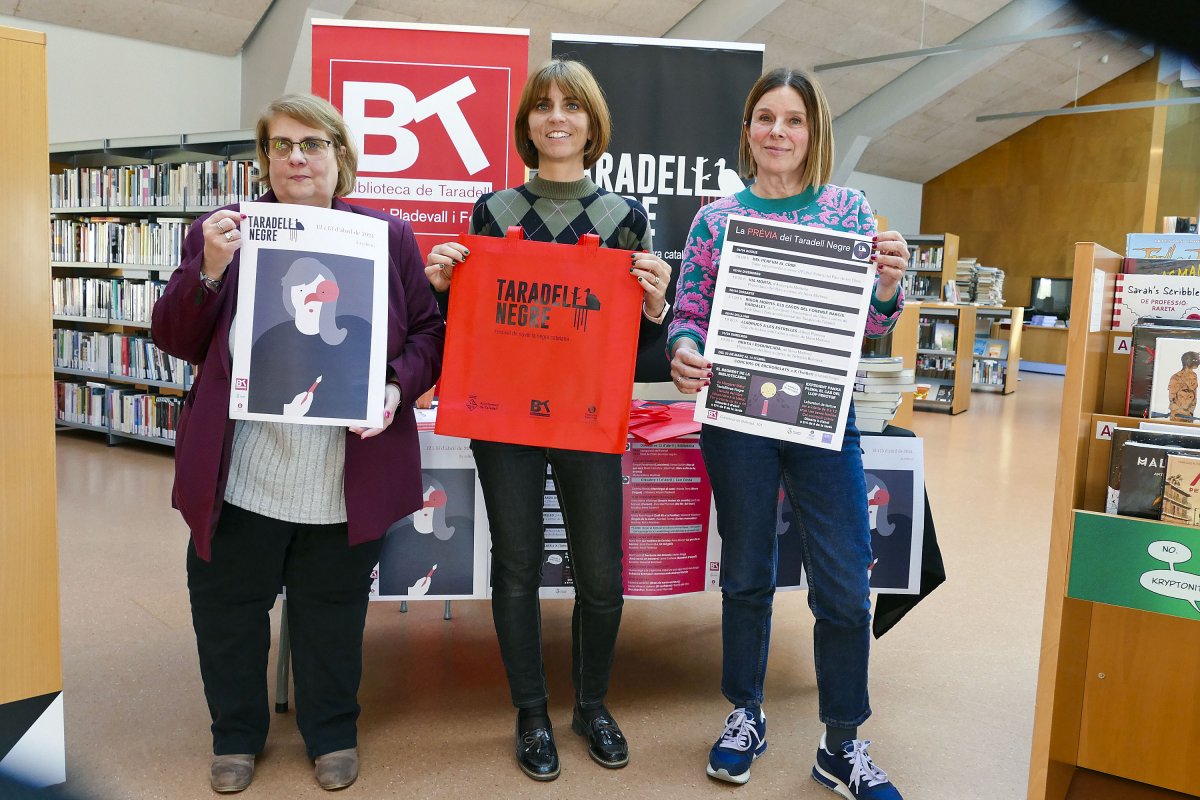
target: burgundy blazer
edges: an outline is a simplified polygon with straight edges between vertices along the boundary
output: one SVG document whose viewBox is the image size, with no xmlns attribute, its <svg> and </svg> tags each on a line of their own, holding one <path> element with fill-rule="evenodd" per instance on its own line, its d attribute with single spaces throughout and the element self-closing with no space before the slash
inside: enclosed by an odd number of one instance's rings
<svg viewBox="0 0 1200 800">
<path fill-rule="evenodd" d="M 240 252 L 229 264 L 221 291 L 211 292 L 200 281 L 205 216 L 194 221 L 183 243 L 181 263 L 153 308 L 151 338 L 164 351 L 199 366 L 196 379 L 185 399 L 176 436 L 175 473 L 171 504 L 180 511 L 191 532 L 198 556 L 210 561 L 212 537 L 221 513 L 230 463 L 234 424 L 228 415 L 232 363 L 229 342 L 231 323 L 236 310 Z M 402 220 L 334 198 L 332 208 L 387 220 L 389 253 L 387 344 L 388 365 L 401 386 L 404 404 L 384 433 L 366 440 L 347 432 L 344 485 L 350 545 L 381 538 L 391 524 L 422 506 L 419 442 L 411 403 L 435 383 L 440 374 L 445 327 L 424 273 L 424 263 L 410 225 Z M 259 202 L 278 202 L 273 192 L 267 192 Z M 237 203 L 223 208 L 237 211 Z"/>
</svg>

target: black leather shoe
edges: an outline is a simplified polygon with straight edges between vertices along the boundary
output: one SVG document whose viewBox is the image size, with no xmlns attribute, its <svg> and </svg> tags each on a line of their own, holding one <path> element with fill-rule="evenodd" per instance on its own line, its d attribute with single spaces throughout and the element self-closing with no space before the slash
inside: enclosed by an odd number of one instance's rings
<svg viewBox="0 0 1200 800">
<path fill-rule="evenodd" d="M 572 718 L 572 728 L 575 733 L 587 737 L 589 754 L 593 760 L 604 767 L 612 769 L 622 768 L 628 764 L 629 758 L 627 740 L 615 721 L 606 709 L 602 709 L 600 714 L 592 718 L 590 722 L 586 721 L 577 705 L 574 710 Z"/>
<path fill-rule="evenodd" d="M 545 726 L 533 728 L 523 732 L 518 718 L 516 733 L 516 760 L 521 770 L 532 779 L 540 781 L 550 781 L 556 779 L 560 772 L 560 764 L 554 740 L 552 728 L 547 720 Z"/>
</svg>

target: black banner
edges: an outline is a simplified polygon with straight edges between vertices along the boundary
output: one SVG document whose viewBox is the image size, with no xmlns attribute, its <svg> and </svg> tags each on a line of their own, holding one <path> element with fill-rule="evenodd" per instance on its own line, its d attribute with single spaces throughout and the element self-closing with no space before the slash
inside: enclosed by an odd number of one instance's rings
<svg viewBox="0 0 1200 800">
<path fill-rule="evenodd" d="M 742 188 L 737 173 L 737 152 L 744 99 L 762 71 L 763 51 L 760 45 L 684 42 L 667 39 L 629 39 L 553 34 L 552 55 L 581 61 L 592 70 L 607 98 L 613 122 L 613 135 L 608 152 L 588 173 L 603 188 L 640 200 L 650 216 L 655 252 L 672 266 L 673 275 L 666 297 L 673 303 L 683 246 L 693 218 L 702 205 Z M 665 324 L 658 344 L 639 353 L 635 380 L 642 382 L 670 380 Z"/>
</svg>

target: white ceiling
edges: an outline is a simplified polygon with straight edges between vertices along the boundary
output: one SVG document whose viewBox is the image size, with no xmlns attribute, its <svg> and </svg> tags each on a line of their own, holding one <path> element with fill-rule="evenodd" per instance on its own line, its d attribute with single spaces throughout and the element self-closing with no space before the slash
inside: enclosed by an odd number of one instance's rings
<svg viewBox="0 0 1200 800">
<path fill-rule="evenodd" d="M 1076 25 L 1089 21 L 1060 0 L 1015 0 L 1011 9 L 1008 0 L 453 0 L 313 0 L 49 0 L 0 0 L 0 14 L 118 35 L 217 54 L 238 54 L 272 5 L 311 5 L 316 16 L 335 16 L 315 9 L 344 8 L 348 19 L 523 27 L 531 30 L 531 63 L 539 63 L 550 55 L 550 32 L 660 37 L 667 36 L 766 43 L 766 67 L 797 66 L 810 70 L 816 65 L 946 44 L 965 34 L 986 38 Z M 869 142 L 854 168 L 870 174 L 923 183 L 1036 120 L 1032 118 L 975 123 L 978 114 L 1061 107 L 1150 58 L 1149 48 L 1118 33 L 1095 32 L 970 51 L 965 55 L 902 59 L 817 73 L 840 124 L 855 118 L 850 109 L 869 110 L 877 125 L 855 121 L 855 132 L 868 134 Z M 1003 16 L 1001 12 L 1022 11 L 1021 22 L 996 28 Z M 934 93 L 912 90 L 919 84 L 938 87 Z M 896 80 L 912 68 L 911 80 Z"/>
</svg>

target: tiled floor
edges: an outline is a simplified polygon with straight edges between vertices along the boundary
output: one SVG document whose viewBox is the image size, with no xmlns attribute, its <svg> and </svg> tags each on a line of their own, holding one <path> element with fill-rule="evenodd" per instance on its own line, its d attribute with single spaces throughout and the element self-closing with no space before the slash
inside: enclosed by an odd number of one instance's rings
<svg viewBox="0 0 1200 800">
<path fill-rule="evenodd" d="M 402 615 L 395 603 L 376 603 L 369 611 L 360 730 L 362 778 L 342 795 L 361 798 L 635 796 L 648 798 L 755 797 L 833 798 L 808 777 L 819 733 L 811 649 L 811 619 L 802 593 L 777 598 L 766 708 L 770 718 L 770 748 L 743 789 L 705 777 L 704 757 L 728 710 L 718 691 L 720 655 L 719 598 L 713 595 L 627 603 L 609 704 L 632 742 L 632 763 L 624 770 L 606 771 L 591 762 L 569 727 L 569 602 L 544 602 L 545 651 L 564 772 L 553 784 L 536 784 L 520 774 L 512 760 L 511 709 L 486 602 L 455 602 L 452 621 L 443 621 L 441 602 L 415 603 Z M 1014 395 L 973 394 L 971 410 L 958 416 L 919 412 L 913 427 L 925 438 L 928 491 L 950 580 L 874 646 L 872 666 L 872 717 L 862 734 L 875 741 L 872 753 L 910 800 L 1012 800 L 1025 797 L 1062 377 L 1028 374 Z M 197 669 L 184 580 L 185 527 L 170 506 L 171 452 L 139 444 L 108 448 L 90 434 L 61 433 L 58 441 L 59 499 L 68 788 L 96 798 L 200 798 L 212 795 L 207 785 L 208 721 Z M 321 797 L 289 714 L 278 718 L 247 798 Z"/>
</svg>

